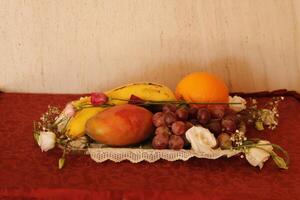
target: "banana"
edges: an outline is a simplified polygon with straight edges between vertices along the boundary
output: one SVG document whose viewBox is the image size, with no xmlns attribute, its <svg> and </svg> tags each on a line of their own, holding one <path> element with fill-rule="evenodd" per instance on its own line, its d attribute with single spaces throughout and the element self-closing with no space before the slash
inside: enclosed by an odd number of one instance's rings
<svg viewBox="0 0 300 200">
<path fill-rule="evenodd" d="M 115 100 L 112 98 L 125 99 L 130 99 L 131 95 L 134 95 L 144 100 L 159 101 L 171 101 L 176 99 L 171 89 L 163 85 L 149 82 L 142 83 L 134 83 L 121 86 L 105 92 L 105 94 L 109 97 L 110 101 L 107 103 L 117 105 L 129 103 L 126 101 Z M 108 108 L 96 107 L 86 108 L 81 110 L 77 112 L 73 118 L 68 122 L 66 129 L 66 135 L 72 138 L 82 137 L 85 133 L 85 125 L 88 120 L 99 112 L 103 111 Z M 72 102 L 73 106 L 77 107 L 81 105 L 79 104 L 90 102 L 90 97 L 84 97 Z"/>
<path fill-rule="evenodd" d="M 96 107 L 92 107 L 90 108 L 86 108 L 81 110 L 77 112 L 73 118 L 71 118 L 66 127 L 66 135 L 71 138 L 75 138 L 80 137 L 84 135 L 85 125 L 88 119 L 89 119 L 94 116 L 99 112 L 101 112 L 108 108 Z"/>
<path fill-rule="evenodd" d="M 105 92 L 106 95 L 111 98 L 130 99 L 131 95 L 134 95 L 144 100 L 161 101 L 170 101 L 175 100 L 175 97 L 172 91 L 167 87 L 163 85 L 154 83 L 146 82 L 142 83 L 133 83 L 118 87 L 109 91 Z M 127 103 L 129 103 L 125 101 L 113 100 L 109 102 L 117 105 Z"/>
</svg>

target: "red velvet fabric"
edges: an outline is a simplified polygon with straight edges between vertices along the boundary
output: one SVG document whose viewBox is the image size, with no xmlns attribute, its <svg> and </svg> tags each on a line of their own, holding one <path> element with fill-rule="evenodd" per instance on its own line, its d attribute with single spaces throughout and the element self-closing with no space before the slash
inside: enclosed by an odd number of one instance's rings
<svg viewBox="0 0 300 200">
<path fill-rule="evenodd" d="M 0 143 L 0 199 L 115 199 L 300 199 L 299 183 L 300 173 L 300 102 L 290 96 L 280 104 L 280 125 L 275 131 L 265 131 L 261 133 L 250 132 L 248 135 L 255 137 L 264 138 L 280 145 L 289 152 L 291 161 L 289 170 L 279 170 L 270 159 L 261 171 L 251 166 L 243 159 L 236 157 L 228 159 L 222 158 L 217 160 L 193 159 L 186 162 L 180 161 L 173 162 L 161 161 L 150 164 L 145 162 L 134 164 L 128 162 L 114 163 L 109 161 L 98 165 L 87 156 L 69 155 L 64 170 L 58 170 L 57 162 L 62 153 L 58 148 L 47 152 L 41 152 L 38 146 L 34 142 L 32 134 L 32 122 L 40 117 L 49 104 L 62 106 L 69 101 L 75 99 L 78 95 L 17 94 L 10 93 L 0 93 L 0 132 L 1 136 Z"/>
</svg>

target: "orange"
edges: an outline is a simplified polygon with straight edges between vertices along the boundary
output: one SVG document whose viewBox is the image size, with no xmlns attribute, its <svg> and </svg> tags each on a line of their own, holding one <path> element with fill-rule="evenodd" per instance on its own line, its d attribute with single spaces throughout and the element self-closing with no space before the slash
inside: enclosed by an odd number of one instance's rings
<svg viewBox="0 0 300 200">
<path fill-rule="evenodd" d="M 176 94 L 177 99 L 182 99 L 188 102 L 222 102 L 227 103 L 229 99 L 229 94 L 228 89 L 225 83 L 220 79 L 214 75 L 204 72 L 194 72 L 184 77 L 178 84 L 175 91 L 175 96 Z"/>
</svg>

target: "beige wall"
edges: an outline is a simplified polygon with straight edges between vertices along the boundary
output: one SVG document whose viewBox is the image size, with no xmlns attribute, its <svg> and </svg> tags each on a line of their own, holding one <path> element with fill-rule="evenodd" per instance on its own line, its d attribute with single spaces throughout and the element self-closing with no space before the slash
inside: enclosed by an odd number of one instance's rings
<svg viewBox="0 0 300 200">
<path fill-rule="evenodd" d="M 0 89 L 7 91 L 30 92 L 75 93 L 103 90 L 126 83 L 146 80 L 160 82 L 174 88 L 180 77 L 192 71 L 205 70 L 218 74 L 226 81 L 232 91 L 252 91 L 284 88 L 300 90 L 300 0 L 161 0 L 0 0 Z"/>
</svg>

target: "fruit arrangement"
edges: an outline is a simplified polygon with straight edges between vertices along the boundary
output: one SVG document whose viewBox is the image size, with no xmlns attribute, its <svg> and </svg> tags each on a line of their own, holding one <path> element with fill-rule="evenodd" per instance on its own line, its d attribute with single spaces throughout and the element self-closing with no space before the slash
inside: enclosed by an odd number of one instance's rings
<svg viewBox="0 0 300 200">
<path fill-rule="evenodd" d="M 150 82 L 129 84 L 104 92 L 93 93 L 89 96 L 82 97 L 67 104 L 61 112 L 57 107 L 49 107 L 48 111 L 42 116 L 40 121 L 34 123 L 34 138 L 43 151 L 48 151 L 57 145 L 63 149 L 63 155 L 59 160 L 59 168 L 63 167 L 67 153 L 78 151 L 90 152 L 96 144 L 101 156 L 102 149 L 109 148 L 116 152 L 126 149 L 131 153 L 135 149 L 150 149 L 142 152 L 144 156 L 153 158 L 154 154 L 160 158 L 161 154 L 155 152 L 164 153 L 178 152 L 184 155 L 194 155 L 198 157 L 217 158 L 221 156 L 244 155 L 251 165 L 262 167 L 264 162 L 270 157 L 274 160 L 277 166 L 284 169 L 288 168 L 288 157 L 286 152 L 280 147 L 265 140 L 247 139 L 246 134 L 246 127 L 251 125 L 262 131 L 265 126 L 274 129 L 278 123 L 278 113 L 277 106 L 281 99 L 273 99 L 270 108 L 259 108 L 257 102 L 253 100 L 246 106 L 246 100 L 238 96 L 230 97 L 225 83 L 215 76 L 204 72 L 198 72 L 187 75 L 179 82 L 174 93 L 167 86 Z M 280 150 L 285 156 L 286 160 L 276 154 L 274 150 Z M 134 153 L 134 158 L 142 156 L 138 153 Z"/>
</svg>

